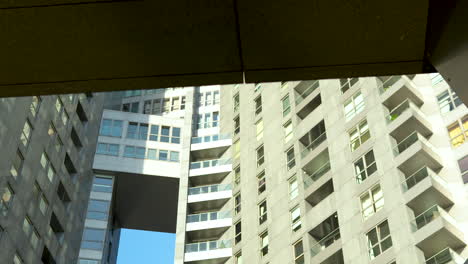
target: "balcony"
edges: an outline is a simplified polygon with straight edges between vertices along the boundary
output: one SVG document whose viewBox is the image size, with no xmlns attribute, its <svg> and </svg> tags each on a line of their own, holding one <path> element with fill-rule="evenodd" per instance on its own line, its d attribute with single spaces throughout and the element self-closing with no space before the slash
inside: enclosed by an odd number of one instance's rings
<svg viewBox="0 0 468 264">
<path fill-rule="evenodd" d="M 442 162 L 436 150 L 422 135 L 415 131 L 410 135 L 404 139 L 400 141 L 394 149 L 395 162 L 397 163 L 397 167 L 406 175 L 410 175 L 419 169 L 425 166 L 428 167 L 434 171 L 438 171 L 442 166 Z"/>
<path fill-rule="evenodd" d="M 197 240 L 210 238 L 215 237 L 220 237 L 232 224 L 232 215 L 230 211 L 217 211 L 213 212 L 209 212 L 196 214 L 192 214 L 187 216 L 187 220 L 186 229 L 188 237 L 192 240 Z"/>
<path fill-rule="evenodd" d="M 296 106 L 300 104 L 306 100 L 319 86 L 319 81 L 315 80 L 311 80 L 307 81 L 301 81 L 294 89 L 296 93 L 295 94 L 295 102 Z"/>
<path fill-rule="evenodd" d="M 445 208 L 454 204 L 452 195 L 448 190 L 447 183 L 428 167 L 423 167 L 405 179 L 402 184 L 402 188 L 407 205 L 416 213 L 421 212 L 433 204 L 437 204 Z"/>
<path fill-rule="evenodd" d="M 320 90 L 316 88 L 320 87 L 318 81 L 301 82 L 295 89 L 296 93 L 296 101 L 295 99 L 296 107 L 296 113 L 301 120 L 305 119 L 308 115 L 321 105 L 321 101 Z"/>
<path fill-rule="evenodd" d="M 444 248 L 449 247 L 454 249 L 458 249 L 466 246 L 463 234 L 457 226 L 455 221 L 443 208 L 438 205 L 434 205 L 416 217 L 411 223 L 411 228 L 414 233 L 416 245 L 423 251 L 425 256 L 432 256 L 444 249 Z"/>
<path fill-rule="evenodd" d="M 314 150 L 323 143 L 327 139 L 326 134 L 324 131 L 322 134 L 317 137 L 308 145 L 302 150 L 301 154 L 301 158 L 305 158 L 308 154 Z"/>
<path fill-rule="evenodd" d="M 197 159 L 212 159 L 221 156 L 232 144 L 231 134 L 216 134 L 212 135 L 197 137 L 193 137 L 191 141 L 191 155 Z"/>
<path fill-rule="evenodd" d="M 336 258 L 336 254 L 340 252 L 342 247 L 341 242 L 341 238 L 339 226 L 337 213 L 335 212 L 310 231 L 309 230 L 311 248 L 310 251 L 312 259 L 311 263 L 328 263 L 327 261 L 331 259 Z"/>
<path fill-rule="evenodd" d="M 232 184 L 215 184 L 217 185 L 212 185 L 196 187 L 192 187 L 188 189 L 188 196 L 187 200 L 189 208 L 193 211 L 212 210 L 220 209 L 232 196 Z"/>
<path fill-rule="evenodd" d="M 216 240 L 214 241 L 207 241 L 195 243 L 187 244 L 185 246 L 185 250 L 184 263 L 195 263 L 200 264 L 204 263 L 209 264 L 221 264 L 226 262 L 232 255 L 232 240 Z"/>
<path fill-rule="evenodd" d="M 205 184 L 209 184 L 221 182 L 232 170 L 232 159 L 216 159 L 214 160 L 208 160 L 193 162 L 190 163 L 189 178 L 193 185 Z"/>
<path fill-rule="evenodd" d="M 409 99 L 418 106 L 421 106 L 423 103 L 423 97 L 421 93 L 413 86 L 412 81 L 408 77 L 404 76 L 382 76 L 377 78 L 378 88 L 381 95 L 382 103 L 389 109 L 393 109 L 406 99 Z"/>
<path fill-rule="evenodd" d="M 454 251 L 450 248 L 446 248 L 444 249 L 433 256 L 432 256 L 427 259 L 426 258 L 425 264 L 464 264 L 465 260 Z"/>
<path fill-rule="evenodd" d="M 386 117 L 388 128 L 392 137 L 399 141 L 405 138 L 413 132 L 416 131 L 422 135 L 427 138 L 432 135 L 432 127 L 430 123 L 425 116 L 414 103 L 407 99 L 399 105 L 392 110 L 390 112 Z"/>
</svg>

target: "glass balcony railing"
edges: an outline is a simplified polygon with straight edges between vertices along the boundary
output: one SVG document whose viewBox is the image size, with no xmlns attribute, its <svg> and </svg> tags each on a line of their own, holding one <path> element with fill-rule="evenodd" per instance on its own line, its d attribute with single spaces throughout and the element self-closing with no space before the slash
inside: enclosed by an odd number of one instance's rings
<svg viewBox="0 0 468 264">
<path fill-rule="evenodd" d="M 381 83 L 378 88 L 380 93 L 381 94 L 382 94 L 398 81 L 401 79 L 401 76 L 387 76 L 385 77 L 377 77 L 381 82 Z"/>
<path fill-rule="evenodd" d="M 411 221 L 411 227 L 413 232 L 414 232 L 420 229 L 426 225 L 439 217 L 440 217 L 441 213 L 445 213 L 445 212 L 442 208 L 437 205 L 433 205 L 433 206 L 429 208 L 425 211 L 419 215 L 415 217 L 415 219 Z"/>
<path fill-rule="evenodd" d="M 215 185 L 211 185 L 196 187 L 192 187 L 188 189 L 188 195 L 194 195 L 210 193 L 218 192 L 223 191 L 232 190 L 232 185 L 230 184 L 217 184 Z"/>
<path fill-rule="evenodd" d="M 339 227 L 331 232 L 326 236 L 314 245 L 311 248 L 311 255 L 312 257 L 316 255 L 328 247 L 341 238 Z"/>
<path fill-rule="evenodd" d="M 316 138 L 307 146 L 305 148 L 301 153 L 301 158 L 303 158 L 309 153 L 316 148 L 324 141 L 327 139 L 326 134 L 325 132 L 324 132 Z"/>
<path fill-rule="evenodd" d="M 395 157 L 404 151 L 420 139 L 420 136 L 416 131 L 398 143 L 396 147 L 393 149 Z"/>
<path fill-rule="evenodd" d="M 311 174 L 309 174 L 305 173 L 304 182 L 305 188 L 307 188 L 311 185 L 330 170 L 330 163 L 328 160 L 327 162 Z"/>
<path fill-rule="evenodd" d="M 424 179 L 429 176 L 444 186 L 447 186 L 447 183 L 433 171 L 429 168 L 427 167 L 423 167 L 408 177 L 403 181 L 402 186 L 403 192 L 406 192 L 418 183 Z"/>
<path fill-rule="evenodd" d="M 455 252 L 450 248 L 445 248 L 431 257 L 427 259 L 425 263 L 428 264 L 444 264 L 448 263 L 461 264 L 465 263 L 462 257 L 461 257 Z"/>
<path fill-rule="evenodd" d="M 300 103 L 315 90 L 319 87 L 319 81 L 315 81 L 309 85 L 301 94 L 297 93 L 295 103 L 297 105 Z"/>
<path fill-rule="evenodd" d="M 208 241 L 195 243 L 187 244 L 185 246 L 185 253 L 201 252 L 219 249 L 230 248 L 232 247 L 232 241 L 230 240 L 219 240 L 215 241 Z"/>
<path fill-rule="evenodd" d="M 412 107 L 416 107 L 417 108 L 409 99 L 407 99 L 401 103 L 396 107 L 392 110 L 390 112 L 386 117 L 387 123 L 390 123 L 396 119 Z"/>
<path fill-rule="evenodd" d="M 192 137 L 191 142 L 193 144 L 205 143 L 218 141 L 220 140 L 231 139 L 231 134 L 217 134 L 215 135 L 211 135 L 199 137 Z"/>
<path fill-rule="evenodd" d="M 220 212 L 211 212 L 196 214 L 188 215 L 187 218 L 187 223 L 194 223 L 199 222 L 212 221 L 222 219 L 227 219 L 232 217 L 232 215 L 230 211 L 224 211 Z"/>
<path fill-rule="evenodd" d="M 212 167 L 220 166 L 225 165 L 232 164 L 232 160 L 230 159 L 216 159 L 214 160 L 208 160 L 204 161 L 192 162 L 190 164 L 190 169 L 196 169 Z"/>
</svg>

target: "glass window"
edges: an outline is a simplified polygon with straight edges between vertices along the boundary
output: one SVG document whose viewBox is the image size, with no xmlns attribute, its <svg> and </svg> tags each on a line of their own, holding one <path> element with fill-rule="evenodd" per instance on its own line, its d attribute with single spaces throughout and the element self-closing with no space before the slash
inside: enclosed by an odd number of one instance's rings
<svg viewBox="0 0 468 264">
<path fill-rule="evenodd" d="M 168 126 L 163 126 L 162 125 L 161 130 L 160 142 L 165 142 L 169 143 L 170 135 L 170 127 Z"/>
<path fill-rule="evenodd" d="M 27 237 L 28 237 L 31 244 L 33 248 L 37 248 L 37 247 L 39 243 L 39 236 L 35 228 L 32 223 L 32 222 L 28 216 L 27 215 L 24 219 L 22 228 L 26 236 Z"/>
<path fill-rule="evenodd" d="M 106 221 L 108 217 L 110 202 L 108 201 L 91 199 L 88 204 L 87 217 L 85 218 L 92 219 Z"/>
<path fill-rule="evenodd" d="M 109 155 L 114 156 L 118 156 L 119 154 L 119 145 L 115 144 L 99 143 L 98 142 L 97 150 L 97 154 Z"/>
<path fill-rule="evenodd" d="M 51 182 L 52 182 L 55 175 L 55 170 L 48 157 L 46 153 L 44 152 L 43 151 L 40 162 L 43 169 L 47 172 L 47 176 L 50 181 Z"/>
<path fill-rule="evenodd" d="M 295 167 L 295 158 L 294 147 L 292 147 L 286 151 L 287 167 L 288 170 L 290 170 Z"/>
<path fill-rule="evenodd" d="M 214 100 L 214 104 L 219 104 L 220 102 L 220 95 L 219 91 L 215 91 L 213 92 Z"/>
<path fill-rule="evenodd" d="M 268 254 L 268 247 L 269 243 L 268 236 L 268 232 L 265 232 L 260 235 L 260 242 L 261 254 L 260 254 L 262 257 Z"/>
<path fill-rule="evenodd" d="M 42 192 L 39 197 L 39 208 L 42 214 L 45 215 L 48 207 L 48 202 L 46 198 Z"/>
<path fill-rule="evenodd" d="M 234 196 L 235 212 L 236 215 L 240 213 L 241 211 L 241 195 L 242 194 L 238 193 Z"/>
<path fill-rule="evenodd" d="M 59 97 L 57 96 L 56 102 L 55 103 L 55 107 L 58 113 L 60 113 L 61 112 L 63 108 L 63 104 Z"/>
<path fill-rule="evenodd" d="M 458 164 L 461 172 L 464 183 L 468 183 L 468 175 L 467 170 L 468 172 L 468 156 L 466 156 L 459 160 L 458 159 Z"/>
<path fill-rule="evenodd" d="M 180 137 L 181 129 L 177 127 L 172 127 L 172 134 L 171 143 L 179 144 L 180 142 Z"/>
<path fill-rule="evenodd" d="M 290 109 L 290 104 L 289 95 L 285 96 L 282 100 L 283 114 L 283 116 L 289 115 L 288 114 L 290 113 L 291 107 Z"/>
<path fill-rule="evenodd" d="M 175 111 L 180 109 L 180 100 L 179 102 L 180 98 L 178 97 L 173 97 L 172 100 L 172 111 Z"/>
<path fill-rule="evenodd" d="M 24 125 L 20 139 L 24 147 L 27 147 L 29 143 L 31 135 L 32 129 L 32 127 L 28 120 L 26 120 L 25 125 Z"/>
<path fill-rule="evenodd" d="M 301 228 L 301 215 L 300 208 L 299 206 L 290 211 L 291 215 L 291 221 L 292 225 L 291 226 L 293 231 L 296 231 Z"/>
<path fill-rule="evenodd" d="M 259 204 L 259 224 L 260 224 L 264 223 L 267 219 L 267 203 L 265 199 L 264 201 Z"/>
<path fill-rule="evenodd" d="M 66 126 L 68 122 L 69 118 L 69 117 L 66 111 L 64 110 L 61 115 L 61 118 L 64 126 Z"/>
<path fill-rule="evenodd" d="M 304 255 L 303 244 L 302 240 L 300 240 L 293 245 L 294 250 L 294 254 L 295 264 L 303 264 L 305 263 L 304 259 Z"/>
<path fill-rule="evenodd" d="M 144 101 L 143 114 L 151 114 L 151 105 L 152 101 L 150 100 L 146 100 Z"/>
<path fill-rule="evenodd" d="M 367 219 L 371 216 L 378 211 L 383 208 L 384 204 L 384 199 L 382 190 L 380 186 L 381 185 L 376 185 L 366 192 L 360 196 L 362 214 L 365 221 Z"/>
<path fill-rule="evenodd" d="M 148 124 L 140 123 L 139 125 L 139 129 L 138 138 L 141 140 L 147 140 L 148 136 L 148 129 L 149 125 Z"/>
<path fill-rule="evenodd" d="M 264 148 L 262 144 L 259 148 L 258 147 L 256 151 L 257 157 L 257 167 L 259 167 L 263 165 L 264 163 Z"/>
<path fill-rule="evenodd" d="M 168 160 L 168 151 L 166 150 L 159 150 L 159 160 L 166 161 Z"/>
<path fill-rule="evenodd" d="M 102 229 L 99 229 L 85 228 L 83 233 L 83 237 L 81 247 L 85 249 L 103 250 L 103 245 L 104 243 L 106 230 Z"/>
<path fill-rule="evenodd" d="M 186 100 L 186 96 L 182 96 L 181 99 L 181 104 L 180 109 L 183 110 L 185 109 Z"/>
<path fill-rule="evenodd" d="M 345 111 L 345 115 L 346 121 L 350 120 L 355 116 L 364 110 L 365 105 L 363 96 L 359 90 L 358 92 L 345 102 L 344 107 Z"/>
<path fill-rule="evenodd" d="M 449 88 L 449 89 L 443 92 L 437 96 L 438 103 L 442 114 L 449 112 L 453 110 L 457 107 L 462 104 L 462 102 L 459 98 L 453 91 L 453 90 Z"/>
<path fill-rule="evenodd" d="M 158 98 L 160 99 L 154 99 L 153 102 L 152 112 L 150 113 L 155 114 L 161 114 L 162 112 L 162 99 Z"/>
<path fill-rule="evenodd" d="M 240 97 L 239 93 L 236 93 L 236 95 L 234 95 L 233 100 L 233 108 L 234 112 L 238 111 L 240 106 Z"/>
<path fill-rule="evenodd" d="M 240 133 L 240 117 L 238 114 L 238 116 L 234 118 L 234 134 L 236 135 Z"/>
<path fill-rule="evenodd" d="M 257 115 L 261 113 L 262 111 L 262 100 L 261 95 L 256 98 L 255 98 L 254 102 L 255 106 L 255 114 Z"/>
<path fill-rule="evenodd" d="M 297 179 L 296 177 L 292 177 L 289 181 L 289 192 L 290 200 L 292 200 L 298 196 L 299 192 Z"/>
<path fill-rule="evenodd" d="M 283 125 L 285 137 L 285 143 L 289 142 L 293 137 L 294 136 L 292 122 L 290 119 L 289 122 L 288 120 L 284 126 Z"/>
<path fill-rule="evenodd" d="M 341 92 L 344 93 L 348 90 L 356 83 L 359 81 L 359 78 L 343 78 L 345 79 L 340 79 Z"/>
<path fill-rule="evenodd" d="M 448 131 L 452 146 L 456 148 L 457 147 L 463 144 L 468 136 L 468 116 L 466 116 L 462 119 L 457 121 L 448 127 Z"/>
<path fill-rule="evenodd" d="M 257 121 L 255 125 L 256 125 L 256 137 L 257 141 L 260 141 L 263 137 L 263 131 L 264 127 L 263 124 L 263 120 L 261 119 Z"/>
<path fill-rule="evenodd" d="M 367 120 L 364 120 L 353 129 L 352 130 L 348 132 L 350 137 L 350 143 L 351 151 L 357 150 L 356 149 L 370 138 L 370 134 L 367 122 Z"/>
<path fill-rule="evenodd" d="M 131 112 L 136 113 L 140 112 L 139 111 L 139 102 L 135 102 L 131 104 Z"/>
<path fill-rule="evenodd" d="M 179 161 L 179 152 L 175 151 L 171 151 L 170 154 L 170 161 L 177 162 Z"/>
<path fill-rule="evenodd" d="M 14 193 L 10 186 L 8 185 L 6 185 L 3 189 L 1 194 L 0 207 L 0 213 L 4 216 L 5 216 L 11 206 L 12 201 L 13 199 Z"/>
<path fill-rule="evenodd" d="M 164 98 L 163 103 L 163 113 L 169 113 L 170 111 L 170 98 Z"/>
<path fill-rule="evenodd" d="M 92 191 L 101 192 L 112 193 L 112 177 L 100 176 L 96 176 L 94 179 L 92 189 Z"/>
<path fill-rule="evenodd" d="M 146 149 L 143 147 L 136 147 L 136 158 L 141 159 L 145 159 L 146 155 Z"/>
<path fill-rule="evenodd" d="M 238 221 L 235 225 L 235 243 L 238 244 L 241 240 L 241 221 Z"/>
<path fill-rule="evenodd" d="M 236 254 L 235 257 L 235 264 L 243 264 L 242 257 L 242 253 L 240 252 Z"/>
<path fill-rule="evenodd" d="M 23 156 L 20 151 L 18 148 L 10 169 L 10 174 L 16 179 L 21 173 L 22 168 L 24 160 Z"/>
<path fill-rule="evenodd" d="M 374 156 L 373 151 L 374 150 L 371 150 L 364 155 L 362 156 L 356 161 L 354 163 L 355 174 L 357 183 L 360 183 L 366 179 L 376 171 L 377 171 L 377 167 Z"/>
<path fill-rule="evenodd" d="M 157 151 L 158 150 L 154 149 L 149 148 L 148 150 L 147 157 L 148 159 L 155 160 L 157 159 Z"/>
<path fill-rule="evenodd" d="M 15 253 L 14 257 L 13 258 L 13 264 L 22 264 L 24 263 L 21 258 L 18 254 L 19 253 Z"/>
<path fill-rule="evenodd" d="M 366 234 L 367 238 L 369 254 L 371 260 L 373 259 L 392 246 L 392 242 L 390 232 L 387 219 L 385 221 L 378 225 L 372 229 Z"/>
<path fill-rule="evenodd" d="M 206 106 L 211 105 L 212 101 L 212 92 L 210 91 L 208 92 L 206 92 L 205 95 L 205 104 Z"/>
<path fill-rule="evenodd" d="M 151 125 L 150 133 L 149 138 L 149 140 L 154 141 L 158 141 L 159 129 L 159 125 Z"/>
<path fill-rule="evenodd" d="M 212 127 L 218 127 L 219 116 L 219 112 L 213 112 L 213 122 Z"/>
<path fill-rule="evenodd" d="M 124 156 L 125 157 L 134 158 L 136 157 L 135 148 L 134 146 L 125 146 L 124 151 L 123 157 Z"/>
<path fill-rule="evenodd" d="M 259 194 L 263 193 L 266 189 L 266 184 L 265 171 L 263 171 L 259 174 L 257 175 L 258 183 L 258 194 Z"/>
<path fill-rule="evenodd" d="M 41 102 L 41 98 L 37 96 L 33 96 L 32 99 L 31 106 L 30 104 L 30 109 L 31 115 L 35 117 L 37 114 L 39 110 L 39 107 Z"/>
<path fill-rule="evenodd" d="M 236 186 L 240 185 L 241 181 L 241 168 L 242 167 L 238 166 L 234 169 L 234 182 Z"/>
<path fill-rule="evenodd" d="M 238 141 L 234 142 L 233 147 L 233 153 L 234 151 L 233 155 L 234 159 L 239 159 L 240 157 L 240 140 L 236 140 Z"/>
<path fill-rule="evenodd" d="M 129 124 L 127 130 L 127 138 L 136 139 L 137 139 L 138 123 L 134 122 L 129 122 Z"/>
</svg>

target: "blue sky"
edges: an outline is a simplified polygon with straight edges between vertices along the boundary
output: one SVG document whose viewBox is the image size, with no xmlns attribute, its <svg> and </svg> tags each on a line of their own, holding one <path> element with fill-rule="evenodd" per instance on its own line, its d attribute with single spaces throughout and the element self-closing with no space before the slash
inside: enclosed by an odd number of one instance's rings
<svg viewBox="0 0 468 264">
<path fill-rule="evenodd" d="M 164 233 L 143 231 L 127 229 L 122 229 L 119 245 L 117 264 L 174 264 L 175 234 Z"/>
</svg>

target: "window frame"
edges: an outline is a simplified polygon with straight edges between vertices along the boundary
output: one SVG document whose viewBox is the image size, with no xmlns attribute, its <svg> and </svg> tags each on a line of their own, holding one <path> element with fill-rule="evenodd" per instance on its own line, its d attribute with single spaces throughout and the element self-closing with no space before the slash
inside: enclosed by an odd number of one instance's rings
<svg viewBox="0 0 468 264">
<path fill-rule="evenodd" d="M 391 231 L 389 226 L 388 219 L 386 219 L 381 222 L 366 232 L 366 236 L 368 252 L 370 259 L 372 260 L 374 259 L 393 246 L 393 242 L 391 238 Z M 388 230 L 388 235 L 382 238 L 381 235 L 382 226 L 385 222 L 386 223 Z M 374 231 L 375 231 L 377 240 L 377 243 L 372 244 L 371 239 L 369 239 L 369 234 Z M 386 239 L 390 239 L 390 246 L 383 250 L 382 249 L 382 244 Z M 375 255 L 373 251 L 373 249 L 377 247 L 378 246 L 379 253 Z"/>
<path fill-rule="evenodd" d="M 290 210 L 291 220 L 291 227 L 294 233 L 295 232 L 302 228 L 301 214 L 301 210 L 299 204 L 292 209 Z M 298 217 L 295 217 L 294 215 L 296 210 L 298 210 L 299 214 Z"/>
<path fill-rule="evenodd" d="M 234 240 L 236 245 L 240 243 L 242 239 L 242 228 L 241 219 L 239 219 L 234 225 L 235 236 Z M 239 231 L 238 233 L 237 227 L 239 224 Z"/>
<path fill-rule="evenodd" d="M 361 211 L 361 214 L 364 220 L 364 221 L 370 218 L 384 207 L 385 203 L 383 192 L 380 183 L 377 183 L 364 192 L 360 194 L 359 198 Z M 365 206 L 364 203 L 365 205 L 366 200 L 362 199 L 365 197 L 368 197 L 369 204 Z M 380 194 L 380 197 L 375 198 L 375 194 Z M 379 191 L 375 193 L 374 192 L 378 189 L 379 189 Z"/>
<path fill-rule="evenodd" d="M 286 162 L 287 166 L 286 166 L 288 171 L 294 168 L 296 164 L 295 157 L 295 152 L 294 145 L 292 146 L 286 150 L 285 155 L 286 153 Z M 292 156 L 291 154 L 292 152 Z"/>
<path fill-rule="evenodd" d="M 233 196 L 234 198 L 234 214 L 237 215 L 241 213 L 241 193 L 239 192 L 237 193 Z"/>
<path fill-rule="evenodd" d="M 282 111 L 283 117 L 287 116 L 291 111 L 291 106 L 289 94 L 287 95 L 286 95 L 281 99 L 282 105 Z M 285 103 L 287 100 L 287 104 L 285 107 Z"/>
<path fill-rule="evenodd" d="M 267 200 L 265 199 L 258 203 L 258 208 L 259 218 L 258 216 L 259 221 L 259 225 L 261 225 L 267 221 L 268 219 L 268 215 Z"/>
<path fill-rule="evenodd" d="M 263 96 L 259 95 L 254 99 L 254 103 L 255 111 L 254 109 L 255 115 L 258 115 L 262 113 L 262 97 Z"/>
<path fill-rule="evenodd" d="M 256 139 L 257 141 L 261 141 L 263 139 L 264 123 L 262 118 L 261 118 L 255 122 L 256 134 Z"/>
<path fill-rule="evenodd" d="M 348 133 L 350 140 L 350 147 L 352 152 L 353 152 L 359 148 L 363 144 L 371 138 L 371 135 L 369 125 L 367 121 L 367 119 L 364 119 L 355 125 L 353 128 L 348 131 Z M 353 132 L 355 131 L 357 132 L 357 136 L 353 139 Z M 363 139 L 365 134 L 368 134 L 367 138 Z M 362 130 L 363 125 L 364 127 L 365 125 L 366 129 L 367 130 Z M 357 145 L 353 145 L 357 142 L 358 143 Z"/>
<path fill-rule="evenodd" d="M 344 111 L 345 121 L 348 122 L 360 113 L 365 109 L 365 99 L 361 91 L 359 90 L 351 96 L 345 101 L 343 105 L 344 107 Z M 362 101 L 356 104 L 356 101 L 359 96 Z M 352 107 L 347 110 L 348 106 Z"/>
<path fill-rule="evenodd" d="M 294 263 L 298 264 L 303 263 L 304 263 L 304 257 L 305 259 L 304 250 L 303 240 L 301 239 L 300 239 L 292 244 L 293 248 Z M 301 252 L 297 256 L 296 246 L 299 244 L 301 244 Z M 302 263 L 301 261 L 302 259 Z"/>
<path fill-rule="evenodd" d="M 266 256 L 268 254 L 269 248 L 269 243 L 268 230 L 265 230 L 267 231 L 263 231 L 259 236 L 260 240 L 260 255 L 262 258 Z M 266 244 L 264 243 L 265 239 L 266 237 Z"/>
<path fill-rule="evenodd" d="M 262 143 L 260 146 L 256 148 L 256 160 L 257 168 L 262 166 L 264 164 L 265 160 L 264 154 L 265 156 L 264 146 Z M 259 155 L 259 151 L 261 150 L 261 155 Z"/>
<path fill-rule="evenodd" d="M 377 172 L 377 165 L 374 153 L 373 154 L 373 149 L 371 149 L 368 151 L 353 162 L 354 172 L 355 178 L 357 183 L 359 184 L 361 183 L 372 175 L 376 172 Z M 363 168 L 363 170 L 358 173 L 357 168 L 360 168 L 359 167 L 355 165 L 360 162 L 362 162 Z M 368 164 L 367 157 L 368 154 L 372 154 L 373 162 L 370 164 Z M 373 166 L 374 170 L 370 173 L 369 172 Z"/>
<path fill-rule="evenodd" d="M 458 119 L 447 127 L 448 135 L 450 139 L 450 143 L 452 148 L 456 148 L 464 144 L 468 139 L 468 115 L 466 115 L 459 119 Z M 454 135 L 453 136 L 451 132 L 459 130 L 460 132 Z"/>
<path fill-rule="evenodd" d="M 299 196 L 299 185 L 296 174 L 289 179 L 288 178 L 289 196 L 290 200 L 293 200 Z M 292 190 L 293 182 L 297 183 L 294 185 L 297 186 L 293 189 Z M 293 194 L 294 192 L 294 196 Z"/>
<path fill-rule="evenodd" d="M 265 170 L 262 170 L 261 172 L 257 174 L 257 176 L 258 188 L 257 186 L 258 194 L 264 193 L 262 192 L 266 191 L 266 177 Z"/>
</svg>

